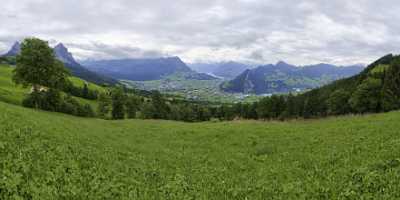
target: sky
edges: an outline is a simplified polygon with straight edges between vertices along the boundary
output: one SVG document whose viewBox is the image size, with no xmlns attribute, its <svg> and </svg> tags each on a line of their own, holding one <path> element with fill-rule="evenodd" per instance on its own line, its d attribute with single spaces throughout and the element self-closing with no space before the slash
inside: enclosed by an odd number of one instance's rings
<svg viewBox="0 0 400 200">
<path fill-rule="evenodd" d="M 281 60 L 294 64 L 301 65 L 320 63 L 329 63 L 342 65 L 363 63 L 367 64 L 388 53 L 398 53 L 400 48 L 400 2 L 395 0 L 234 0 L 69 0 L 6 0 L 0 4 L 0 52 L 6 52 L 13 43 L 26 37 L 37 37 L 48 41 L 52 45 L 59 42 L 64 43 L 78 60 L 90 59 L 148 58 L 157 57 L 178 56 L 187 63 L 204 62 L 236 61 L 251 63 L 274 63 Z"/>
</svg>

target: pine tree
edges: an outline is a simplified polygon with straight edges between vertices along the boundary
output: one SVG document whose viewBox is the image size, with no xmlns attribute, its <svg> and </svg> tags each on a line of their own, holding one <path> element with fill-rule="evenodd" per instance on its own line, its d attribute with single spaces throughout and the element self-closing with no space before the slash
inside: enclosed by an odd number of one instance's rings
<svg viewBox="0 0 400 200">
<path fill-rule="evenodd" d="M 395 110 L 400 108 L 400 59 L 396 59 L 391 65 L 390 67 L 385 73 L 384 83 L 382 91 L 382 108 L 384 111 L 388 111 Z"/>
</svg>

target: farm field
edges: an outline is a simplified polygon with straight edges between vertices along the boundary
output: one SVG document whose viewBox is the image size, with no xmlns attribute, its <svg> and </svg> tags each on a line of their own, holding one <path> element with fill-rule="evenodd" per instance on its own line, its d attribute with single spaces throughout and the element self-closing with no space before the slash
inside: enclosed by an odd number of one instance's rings
<svg viewBox="0 0 400 200">
<path fill-rule="evenodd" d="M 396 199 L 400 198 L 400 112 L 361 116 L 352 116 L 319 120 L 280 122 L 239 121 L 229 122 L 185 123 L 168 121 L 140 120 L 105 121 L 98 119 L 89 119 L 23 108 L 15 105 L 0 102 L 0 199 Z"/>
</svg>

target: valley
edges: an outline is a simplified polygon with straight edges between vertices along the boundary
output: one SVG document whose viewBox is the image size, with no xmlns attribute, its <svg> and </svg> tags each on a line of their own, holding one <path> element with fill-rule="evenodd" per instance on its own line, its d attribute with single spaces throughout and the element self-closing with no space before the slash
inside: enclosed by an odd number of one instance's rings
<svg viewBox="0 0 400 200">
<path fill-rule="evenodd" d="M 208 80 L 197 80 L 189 79 L 185 78 L 185 74 L 176 73 L 172 75 L 165 77 L 160 80 L 146 81 L 141 81 L 119 80 L 128 87 L 135 88 L 148 91 L 155 90 L 159 91 L 166 94 L 170 94 L 180 96 L 186 99 L 199 101 L 220 102 L 232 103 L 235 102 L 253 102 L 263 97 L 255 95 L 235 94 L 225 92 L 220 89 L 220 85 L 224 82 L 220 79 Z"/>
</svg>

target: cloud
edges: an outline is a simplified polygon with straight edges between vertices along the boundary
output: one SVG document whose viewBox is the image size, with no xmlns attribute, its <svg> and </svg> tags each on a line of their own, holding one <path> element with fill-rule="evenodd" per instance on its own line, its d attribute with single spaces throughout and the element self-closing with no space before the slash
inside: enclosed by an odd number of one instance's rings
<svg viewBox="0 0 400 200">
<path fill-rule="evenodd" d="M 145 50 L 138 47 L 131 46 L 127 45 L 117 45 L 107 44 L 99 42 L 93 42 L 88 44 L 72 43 L 66 43 L 69 49 L 74 52 L 74 56 L 78 59 L 85 59 L 89 58 L 96 59 L 112 59 L 135 58 L 146 58 L 163 57 L 170 56 L 159 51 L 155 50 Z"/>
<path fill-rule="evenodd" d="M 14 41 L 30 36 L 64 42 L 78 59 L 137 57 L 153 57 L 174 55 L 182 57 L 186 62 L 205 61 L 218 61 L 231 60 L 260 63 L 271 63 L 282 60 L 297 64 L 306 64 L 322 62 L 330 62 L 336 64 L 368 63 L 387 53 L 397 53 L 400 42 L 400 4 L 393 0 L 382 1 L 368 0 L 349 1 L 345 0 L 303 0 L 299 1 L 287 0 L 276 1 L 272 0 L 177 0 L 173 1 L 157 0 L 115 0 L 111 1 L 87 0 L 19 0 L 2 2 L 0 18 L 0 50 L 5 51 Z"/>
</svg>

